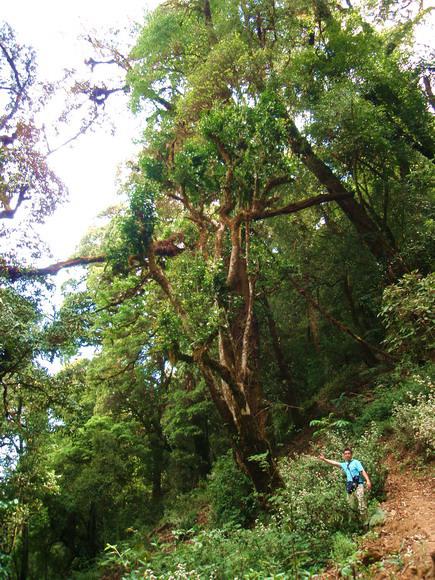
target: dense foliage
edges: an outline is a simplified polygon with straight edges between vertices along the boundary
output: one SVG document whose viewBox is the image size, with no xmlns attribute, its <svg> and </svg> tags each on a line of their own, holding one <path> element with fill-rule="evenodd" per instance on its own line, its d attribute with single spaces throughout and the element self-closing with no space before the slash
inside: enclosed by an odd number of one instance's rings
<svg viewBox="0 0 435 580">
<path fill-rule="evenodd" d="M 127 61 L 123 60 L 133 109 L 144 118 L 141 151 L 124 186 L 130 204 L 109 211 L 101 228 L 89 232 L 73 262 L 92 264 L 83 278 L 65 285 L 63 306 L 50 317 L 45 303 L 51 286 L 33 280 L 51 270 L 21 269 L 1 258 L 0 317 L 0 380 L 3 403 L 0 464 L 0 578 L 304 578 L 335 561 L 344 577 L 355 573 L 355 555 L 363 523 L 349 507 L 338 471 L 318 461 L 319 452 L 336 459 L 349 443 L 371 476 L 370 526 L 379 521 L 378 503 L 384 495 L 386 439 L 403 450 L 416 448 L 420 464 L 434 459 L 433 348 L 432 195 L 434 138 L 429 64 L 414 52 L 412 30 L 426 15 L 420 4 L 408 4 L 409 20 L 404 20 L 401 2 L 339 3 L 327 0 L 289 0 L 166 2 L 146 17 Z M 0 142 L 0 221 L 21 190 L 11 168 L 18 135 Z M 0 122 L 12 132 L 13 98 Z M 62 360 L 63 368 L 53 375 L 46 370 L 44 361 Z M 14 45 L 13 33 L 4 28 L 0 41 Z M 17 63 L 33 54 L 17 48 Z"/>
</svg>

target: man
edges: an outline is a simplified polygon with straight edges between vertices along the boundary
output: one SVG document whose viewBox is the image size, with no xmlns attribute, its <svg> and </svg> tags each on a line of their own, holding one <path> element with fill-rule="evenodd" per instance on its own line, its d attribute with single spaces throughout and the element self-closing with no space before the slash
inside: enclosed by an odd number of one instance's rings
<svg viewBox="0 0 435 580">
<path fill-rule="evenodd" d="M 332 460 L 326 459 L 323 454 L 319 454 L 319 459 L 331 465 L 342 468 L 346 476 L 346 486 L 348 501 L 352 508 L 355 509 L 355 503 L 357 503 L 358 510 L 363 524 L 367 525 L 367 503 L 364 491 L 364 479 L 369 491 L 372 486 L 369 476 L 359 461 L 352 458 L 352 449 L 348 447 L 343 450 L 343 456 L 344 462 L 339 462 Z"/>
</svg>

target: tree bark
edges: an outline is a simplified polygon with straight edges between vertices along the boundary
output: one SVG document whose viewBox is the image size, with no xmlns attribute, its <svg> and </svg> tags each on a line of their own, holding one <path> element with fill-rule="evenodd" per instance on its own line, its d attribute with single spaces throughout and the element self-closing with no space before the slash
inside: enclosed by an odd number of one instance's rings
<svg viewBox="0 0 435 580">
<path fill-rule="evenodd" d="M 282 486 L 282 481 L 272 454 L 271 446 L 265 434 L 260 428 L 258 419 L 247 405 L 243 409 L 233 400 L 225 387 L 225 383 L 220 379 L 215 377 L 208 367 L 203 366 L 202 371 L 217 409 L 229 433 L 237 464 L 250 478 L 257 492 L 261 494 L 268 494 L 278 487 Z"/>
<path fill-rule="evenodd" d="M 27 580 L 28 576 L 29 562 L 29 536 L 28 523 L 24 524 L 21 536 L 22 543 L 20 561 L 20 569 L 19 580 Z"/>
<path fill-rule="evenodd" d="M 234 446 L 237 463 L 249 475 L 258 493 L 268 493 L 282 483 L 272 454 L 266 431 L 268 419 L 268 411 L 259 379 L 259 332 L 254 310 L 255 292 L 255 280 L 253 274 L 248 272 L 249 248 L 249 223 L 245 222 L 245 241 L 242 249 L 241 218 L 238 216 L 229 222 L 231 247 L 228 269 L 227 284 L 230 295 L 241 301 L 238 311 L 234 313 L 225 330 L 221 329 L 219 335 L 219 363 L 230 371 L 232 387 L 222 378 L 220 388 L 233 425 L 233 431 L 236 435 Z"/>
<path fill-rule="evenodd" d="M 89 514 L 87 524 L 87 536 L 88 554 L 90 558 L 94 558 L 97 555 L 98 551 L 97 526 L 97 509 L 94 501 L 91 501 L 89 509 Z"/>
<path fill-rule="evenodd" d="M 254 280 L 248 275 L 246 257 L 242 257 L 242 243 L 241 216 L 231 219 L 223 216 L 222 220 L 230 229 L 231 250 L 227 265 L 227 279 L 228 295 L 221 307 L 226 310 L 228 319 L 226 328 L 220 328 L 218 338 L 219 360 L 210 357 L 208 344 L 198 346 L 191 357 L 178 352 L 176 356 L 182 360 L 197 364 L 206 382 L 212 399 L 223 421 L 229 432 L 237 463 L 250 478 L 256 490 L 262 494 L 267 494 L 282 484 L 266 433 L 266 426 L 268 414 L 259 380 L 258 359 L 258 332 L 254 312 Z M 193 339 L 195 333 L 188 314 L 177 297 L 164 271 L 158 264 L 150 247 L 148 258 L 150 274 L 159 285 L 180 318 L 185 334 Z M 217 259 L 222 258 L 224 228 L 221 228 L 221 238 L 215 249 Z M 228 307 L 232 296 L 242 303 L 235 312 L 229 312 Z"/>
<path fill-rule="evenodd" d="M 21 278 L 33 278 L 44 277 L 48 275 L 55 275 L 61 270 L 65 268 L 98 263 L 103 263 L 107 260 L 105 256 L 85 256 L 83 257 L 71 258 L 71 259 L 52 264 L 46 267 L 40 268 L 23 268 L 5 264 L 0 261 L 0 275 L 5 275 L 13 282 Z"/>
</svg>

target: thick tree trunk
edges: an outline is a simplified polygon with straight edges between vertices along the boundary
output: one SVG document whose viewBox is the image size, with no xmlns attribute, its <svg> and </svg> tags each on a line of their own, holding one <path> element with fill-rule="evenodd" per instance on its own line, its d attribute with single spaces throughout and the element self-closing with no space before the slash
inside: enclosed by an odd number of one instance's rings
<svg viewBox="0 0 435 580">
<path fill-rule="evenodd" d="M 28 525 L 24 524 L 21 537 L 22 543 L 20 561 L 20 567 L 19 580 L 27 580 L 28 576 L 29 562 L 29 534 Z"/>
<path fill-rule="evenodd" d="M 221 210 L 222 221 L 218 231 L 215 248 L 215 259 L 222 259 L 223 239 L 226 225 L 230 229 L 231 253 L 227 264 L 228 270 L 227 276 L 228 296 L 221 306 L 227 310 L 228 325 L 225 329 L 221 328 L 219 334 L 219 361 L 210 357 L 208 344 L 198 347 L 191 357 L 178 352 L 177 357 L 190 362 L 196 362 L 207 384 L 213 401 L 224 423 L 228 428 L 238 464 L 247 473 L 259 493 L 266 494 L 282 484 L 266 433 L 266 426 L 268 414 L 259 379 L 258 364 L 258 333 L 254 313 L 254 280 L 248 275 L 246 258 L 247 248 L 243 257 L 241 247 L 241 216 L 231 219 L 227 215 L 230 210 Z M 148 257 L 148 264 L 151 276 L 160 286 L 180 318 L 185 333 L 189 336 L 194 335 L 195 331 L 191 324 L 189 314 L 175 294 L 165 273 L 156 261 L 155 256 L 151 247 Z M 228 305 L 231 295 L 241 303 L 236 312 L 232 312 Z"/>
<path fill-rule="evenodd" d="M 254 312 L 255 282 L 248 272 L 247 259 L 249 252 L 249 233 L 247 229 L 244 255 L 242 255 L 241 222 L 235 218 L 230 224 L 231 253 L 228 266 L 227 286 L 230 293 L 242 302 L 237 312 L 233 313 L 226 329 L 219 332 L 219 357 L 220 365 L 228 370 L 229 382 L 222 377 L 218 388 L 221 393 L 221 405 L 226 407 L 225 412 L 226 420 L 231 422 L 231 430 L 237 464 L 249 475 L 258 493 L 268 493 L 282 483 L 272 454 L 266 431 L 268 411 L 259 379 L 259 334 Z"/>
<path fill-rule="evenodd" d="M 261 494 L 267 494 L 283 484 L 278 471 L 276 463 L 273 457 L 271 447 L 265 433 L 261 431 L 259 422 L 247 405 L 241 407 L 232 395 L 232 391 L 224 381 L 217 379 L 208 366 L 202 364 L 200 366 L 215 405 L 229 433 L 237 463 L 242 470 L 246 473 L 251 480 L 257 492 Z M 244 390 L 246 393 L 246 384 Z"/>
<path fill-rule="evenodd" d="M 96 506 L 94 501 L 91 501 L 87 525 L 87 539 L 88 557 L 93 558 L 97 555 L 98 551 L 97 526 L 97 511 Z"/>
<path fill-rule="evenodd" d="M 151 444 L 152 466 L 152 500 L 153 504 L 159 504 L 162 498 L 162 482 L 163 460 L 163 454 L 164 452 L 162 442 L 162 437 L 160 437 L 160 433 L 151 435 Z"/>
<path fill-rule="evenodd" d="M 242 413 L 235 413 L 238 429 L 238 439 L 235 448 L 235 454 L 237 462 L 240 467 L 251 479 L 257 492 L 263 494 L 268 494 L 283 484 L 275 461 L 272 455 L 272 450 L 269 442 L 264 433 L 260 432 L 256 418 L 252 413 Z"/>
</svg>

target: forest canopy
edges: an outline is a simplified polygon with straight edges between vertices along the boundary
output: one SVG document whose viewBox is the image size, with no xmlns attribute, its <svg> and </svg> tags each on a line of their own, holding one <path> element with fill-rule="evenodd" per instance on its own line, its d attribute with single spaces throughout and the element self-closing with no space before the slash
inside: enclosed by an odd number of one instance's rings
<svg viewBox="0 0 435 580">
<path fill-rule="evenodd" d="M 198 567 L 197 577 L 265 577 L 273 572 L 291 578 L 319 571 L 332 555 L 334 534 L 356 533 L 334 480 L 309 457 L 286 459 L 300 437 L 307 444 L 314 425 L 323 436 L 317 446 L 337 455 L 351 440 L 366 458 L 373 474 L 375 498 L 382 497 L 384 477 L 378 437 L 397 431 L 400 416 L 414 417 L 402 445 L 416 445 L 426 459 L 435 451 L 432 427 L 418 423 L 433 403 L 429 389 L 434 349 L 433 240 L 433 161 L 435 145 L 430 55 L 415 54 L 415 30 L 428 13 L 420 3 L 307 1 L 170 0 L 146 16 L 127 58 L 101 42 L 92 45 L 103 53 L 90 59 L 93 68 L 102 57 L 123 69 L 131 107 L 143 122 L 140 152 L 123 187 L 129 204 L 108 210 L 103 226 L 88 233 L 76 255 L 42 269 L 0 255 L 0 376 L 3 405 L 1 441 L 0 557 L 8 578 L 148 578 L 145 568 L 151 562 L 162 579 L 186 564 Z M 24 102 L 32 110 L 27 90 L 34 81 L 32 50 L 17 46 L 12 29 L 4 25 L 0 34 L 2 89 L 7 96 L 0 120 L 0 222 L 28 206 L 30 221 L 44 219 L 63 195 L 63 187 L 36 146 L 36 132 L 19 111 Z M 49 319 L 44 303 L 50 295 L 49 276 L 68 266 L 88 266 L 84 275 L 64 287 L 64 303 Z M 264 564 L 217 557 L 240 542 L 249 547 L 263 533 Z M 165 530 L 180 530 L 181 549 L 160 550 L 157 544 Z M 57 375 L 48 373 L 41 361 L 59 358 L 65 363 Z M 195 556 L 194 547 L 200 541 L 208 545 L 209 562 Z M 313 535 L 310 509 L 315 509 L 321 532 Z M 95 86 L 85 92 L 95 109 Z M 77 356 L 85 347 L 93 351 L 90 359 Z M 126 542 L 124 557 L 114 544 Z M 110 102 L 111 89 L 104 87 L 104 100 Z M 102 555 L 106 544 L 112 557 Z"/>
</svg>

